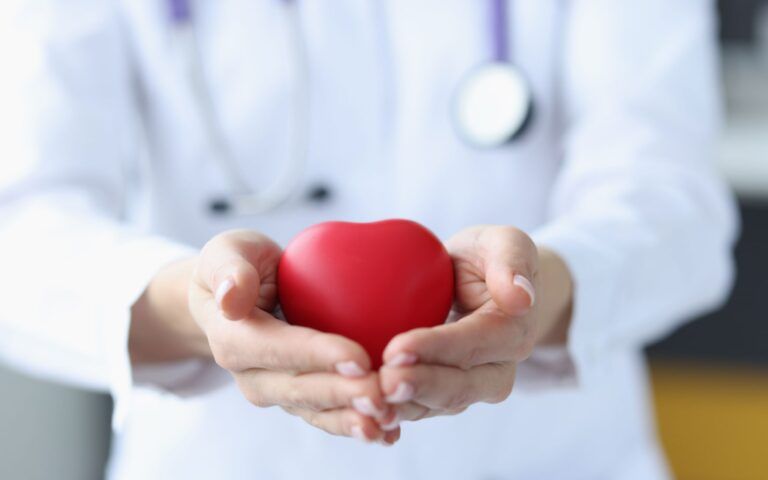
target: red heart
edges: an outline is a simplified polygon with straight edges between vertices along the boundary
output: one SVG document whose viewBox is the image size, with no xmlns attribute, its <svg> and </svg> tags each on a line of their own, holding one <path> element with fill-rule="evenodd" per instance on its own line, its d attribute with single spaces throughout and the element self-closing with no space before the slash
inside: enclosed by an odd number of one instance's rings
<svg viewBox="0 0 768 480">
<path fill-rule="evenodd" d="M 281 306 L 288 322 L 327 332 L 341 334 L 361 344 L 369 353 L 374 370 L 381 366 L 383 351 L 389 340 L 399 333 L 419 327 L 429 327 L 441 324 L 445 321 L 453 300 L 454 281 L 452 261 L 439 239 L 420 224 L 406 220 L 386 220 L 370 223 L 328 222 L 315 225 L 305 230 L 292 240 L 283 253 L 278 270 L 278 289 Z"/>
</svg>

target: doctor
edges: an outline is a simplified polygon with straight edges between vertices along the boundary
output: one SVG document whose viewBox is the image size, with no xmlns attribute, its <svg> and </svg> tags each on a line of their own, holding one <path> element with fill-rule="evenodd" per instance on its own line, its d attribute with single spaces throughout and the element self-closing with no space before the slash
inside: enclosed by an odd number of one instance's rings
<svg viewBox="0 0 768 480">
<path fill-rule="evenodd" d="M 719 120 L 713 4 L 704 0 L 440 1 L 293 1 L 42 0 L 7 2 L 1 15 L 4 67 L 0 178 L 0 354 L 5 361 L 36 375 L 112 393 L 116 403 L 110 479 L 222 478 L 662 479 L 668 476 L 654 433 L 641 347 L 725 298 L 731 279 L 735 219 L 731 198 L 711 167 Z M 275 268 L 281 245 L 306 226 L 329 219 L 365 221 L 402 216 L 422 222 L 444 239 L 457 270 L 457 322 L 398 335 L 387 348 L 383 370 L 371 373 L 366 353 L 350 340 L 285 324 L 275 318 Z"/>
</svg>

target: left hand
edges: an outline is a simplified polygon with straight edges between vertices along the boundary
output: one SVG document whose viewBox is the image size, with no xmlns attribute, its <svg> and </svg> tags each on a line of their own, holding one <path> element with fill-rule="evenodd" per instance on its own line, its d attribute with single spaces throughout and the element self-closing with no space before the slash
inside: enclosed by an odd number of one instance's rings
<svg viewBox="0 0 768 480">
<path fill-rule="evenodd" d="M 456 289 L 456 299 L 452 315 L 459 319 L 433 328 L 420 328 L 398 335 L 391 340 L 383 354 L 385 364 L 380 371 L 381 387 L 389 403 L 395 405 L 392 414 L 382 422 L 383 429 L 396 428 L 400 421 L 455 414 L 478 402 L 496 403 L 505 400 L 511 392 L 515 377 L 516 364 L 530 356 L 537 338 L 533 309 L 538 278 L 538 253 L 536 245 L 525 233 L 515 228 L 502 226 L 477 226 L 460 231 L 445 244 L 454 262 Z"/>
</svg>

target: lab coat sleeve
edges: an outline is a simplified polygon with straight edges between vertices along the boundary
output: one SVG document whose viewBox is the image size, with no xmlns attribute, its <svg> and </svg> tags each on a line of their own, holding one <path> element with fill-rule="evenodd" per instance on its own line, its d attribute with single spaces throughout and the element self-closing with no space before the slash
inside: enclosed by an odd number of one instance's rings
<svg viewBox="0 0 768 480">
<path fill-rule="evenodd" d="M 108 0 L 39 1 L 7 2 L 0 9 L 0 57 L 7 62 L 0 77 L 0 132 L 0 263 L 2 270 L 0 277 L 0 360 L 27 372 L 58 381 L 112 393 L 116 401 L 115 420 L 118 424 L 124 415 L 132 383 L 127 343 L 131 307 L 156 272 L 165 264 L 194 253 L 189 247 L 169 240 L 144 234 L 123 221 L 127 194 L 126 170 L 137 159 L 139 134 L 129 57 L 115 2 Z"/>
<path fill-rule="evenodd" d="M 567 348 L 579 384 L 586 384 L 611 369 L 611 353 L 637 347 L 666 335 L 683 321 L 721 303 L 729 291 L 733 276 L 732 251 L 737 225 L 733 199 L 713 169 L 720 117 L 714 3 L 702 0 L 625 0 L 581 0 L 571 2 L 564 26 L 561 93 L 564 107 L 565 131 L 562 168 L 551 198 L 549 222 L 532 234 L 535 240 L 559 253 L 570 268 L 575 284 L 575 295 Z M 546 365 L 546 356 L 533 355 L 532 365 Z M 556 361 L 558 375 L 569 370 Z"/>
</svg>

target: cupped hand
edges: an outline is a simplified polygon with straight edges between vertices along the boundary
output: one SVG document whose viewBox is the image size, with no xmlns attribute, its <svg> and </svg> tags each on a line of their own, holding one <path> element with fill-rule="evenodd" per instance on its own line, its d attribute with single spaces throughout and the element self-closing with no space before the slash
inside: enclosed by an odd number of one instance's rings
<svg viewBox="0 0 768 480">
<path fill-rule="evenodd" d="M 380 382 L 387 401 L 396 408 L 381 423 L 384 430 L 397 429 L 400 421 L 416 420 L 437 415 L 457 414 L 477 402 L 497 403 L 505 400 L 511 392 L 515 377 L 516 364 L 531 355 L 536 337 L 536 326 L 532 312 L 535 301 L 535 287 L 537 283 L 538 255 L 536 246 L 526 234 L 512 227 L 480 226 L 463 230 L 448 241 L 446 247 L 454 262 L 456 289 L 456 299 L 451 321 L 441 326 L 413 330 L 393 337 L 384 352 L 384 366 L 380 371 Z"/>
<path fill-rule="evenodd" d="M 332 434 L 350 436 L 366 441 L 379 441 L 392 445 L 400 436 L 399 428 L 384 433 L 375 419 L 386 418 L 389 409 L 383 399 L 377 374 L 370 371 L 370 359 L 360 345 L 344 337 L 288 324 L 273 316 L 277 295 L 276 274 L 281 250 L 272 240 L 256 232 L 241 230 L 222 233 L 206 244 L 199 257 L 189 289 L 189 308 L 194 318 L 206 335 L 215 361 L 232 374 L 245 398 L 258 407 L 277 406 Z"/>
</svg>

